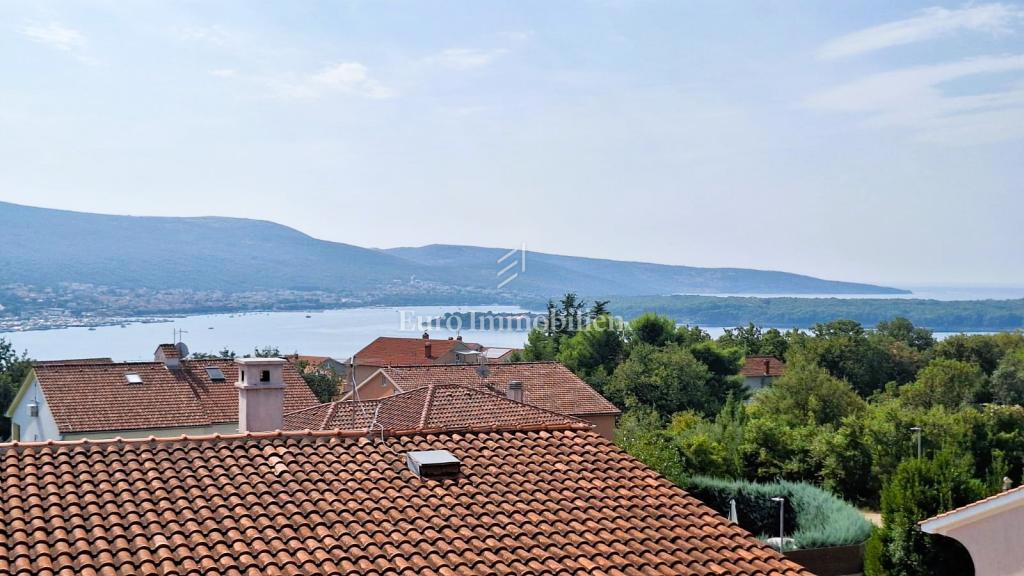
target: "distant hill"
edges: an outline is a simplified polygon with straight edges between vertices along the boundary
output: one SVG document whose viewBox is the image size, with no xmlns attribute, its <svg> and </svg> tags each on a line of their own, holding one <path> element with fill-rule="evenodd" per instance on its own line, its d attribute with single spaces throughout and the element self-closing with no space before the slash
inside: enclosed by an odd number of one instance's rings
<svg viewBox="0 0 1024 576">
<path fill-rule="evenodd" d="M 505 250 L 464 246 L 433 246 L 380 250 L 315 239 L 294 229 L 273 222 L 221 217 L 142 217 L 103 215 L 30 207 L 0 202 L 2 237 L 0 245 L 0 284 L 25 284 L 44 287 L 64 283 L 81 283 L 128 288 L 214 290 L 233 292 L 269 290 L 323 291 L 357 295 L 387 293 L 410 294 L 419 289 L 418 303 L 434 289 L 451 295 L 463 290 L 478 295 L 494 294 L 494 301 L 552 297 L 571 290 L 586 295 L 602 294 L 641 295 L 688 293 L 764 293 L 873 294 L 902 292 L 892 288 L 826 280 L 782 272 L 726 268 L 698 268 L 528 253 L 526 272 L 503 290 L 496 289 L 497 260 Z"/>
<path fill-rule="evenodd" d="M 538 295 L 557 295 L 569 290 L 584 294 L 646 295 L 657 294 L 892 294 L 909 293 L 904 290 L 859 283 L 826 280 L 792 273 L 736 268 L 704 268 L 555 255 L 529 251 L 527 255 L 527 270 L 508 287 Z M 508 250 L 454 245 L 430 245 L 416 248 L 396 248 L 383 251 L 422 265 L 458 269 L 462 274 L 461 281 L 476 285 L 494 284 L 498 266 L 495 262 Z"/>
</svg>

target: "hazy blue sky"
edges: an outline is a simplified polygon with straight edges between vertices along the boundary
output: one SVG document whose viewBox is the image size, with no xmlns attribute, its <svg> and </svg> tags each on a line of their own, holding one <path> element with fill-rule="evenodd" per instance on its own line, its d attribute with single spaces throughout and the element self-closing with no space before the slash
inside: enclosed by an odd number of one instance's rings
<svg viewBox="0 0 1024 576">
<path fill-rule="evenodd" d="M 272 219 L 325 239 L 377 247 L 447 243 L 513 247 L 525 241 L 531 250 L 692 265 L 772 268 L 842 279 L 897 283 L 1024 283 L 1024 4 L 877 2 L 565 2 L 51 2 L 35 0 L 0 3 L 0 200 L 87 211 L 148 215 L 220 215 Z"/>
</svg>

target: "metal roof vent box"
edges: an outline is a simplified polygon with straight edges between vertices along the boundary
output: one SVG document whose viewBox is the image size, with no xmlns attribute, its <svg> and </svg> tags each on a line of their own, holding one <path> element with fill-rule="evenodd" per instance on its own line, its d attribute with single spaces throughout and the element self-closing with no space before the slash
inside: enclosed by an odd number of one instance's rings
<svg viewBox="0 0 1024 576">
<path fill-rule="evenodd" d="M 411 451 L 407 453 L 407 466 L 413 473 L 422 478 L 439 480 L 456 478 L 461 472 L 461 461 L 447 450 L 431 450 L 427 451 Z"/>
</svg>

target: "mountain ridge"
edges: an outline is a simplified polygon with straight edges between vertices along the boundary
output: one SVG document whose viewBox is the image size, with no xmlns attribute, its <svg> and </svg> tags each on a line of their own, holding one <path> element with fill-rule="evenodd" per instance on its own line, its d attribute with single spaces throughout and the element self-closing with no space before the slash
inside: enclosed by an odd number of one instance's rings
<svg viewBox="0 0 1024 576">
<path fill-rule="evenodd" d="M 787 272 L 733 268 L 705 268 L 526 252 L 527 270 L 507 286 L 499 288 L 497 257 L 508 252 L 499 248 L 434 244 L 424 246 L 380 249 L 318 239 L 299 230 L 272 221 L 215 216 L 192 217 L 111 215 L 36 207 L 0 202 L 0 221 L 4 222 L 4 240 L 0 245 L 0 283 L 44 286 L 71 283 L 158 290 L 214 290 L 232 292 L 271 290 L 320 291 L 358 295 L 414 291 L 494 295 L 496 301 L 552 297 L 570 290 L 586 295 L 642 295 L 692 293 L 898 294 L 906 291 L 876 285 L 828 280 Z"/>
</svg>

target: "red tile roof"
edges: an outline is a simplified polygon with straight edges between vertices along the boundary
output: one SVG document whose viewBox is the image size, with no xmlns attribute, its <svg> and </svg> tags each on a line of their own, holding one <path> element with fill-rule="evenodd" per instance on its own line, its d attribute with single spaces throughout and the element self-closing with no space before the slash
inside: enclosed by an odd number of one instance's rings
<svg viewBox="0 0 1024 576">
<path fill-rule="evenodd" d="M 170 359 L 181 359 L 182 357 L 181 352 L 175 344 L 170 344 L 167 343 L 158 345 L 157 352 L 162 352 L 165 358 Z"/>
<path fill-rule="evenodd" d="M 472 365 L 443 365 L 390 367 L 383 370 L 401 390 L 406 391 L 431 384 L 454 383 L 472 387 L 484 388 L 505 397 L 509 381 L 522 381 L 524 386 L 524 402 L 553 412 L 575 416 L 610 414 L 620 414 L 617 408 L 563 365 L 556 362 L 530 362 L 526 363 L 487 364 L 483 367 Z"/>
<path fill-rule="evenodd" d="M 238 368 L 231 359 L 211 359 L 207 360 L 183 360 L 181 369 L 170 369 L 158 362 L 59 364 L 36 364 L 33 369 L 61 433 L 66 433 L 205 426 L 238 421 L 238 392 L 234 385 Z M 317 400 L 293 366 L 287 363 L 284 369 L 286 411 L 300 410 L 317 404 Z M 226 378 L 222 381 L 212 381 L 206 367 L 220 368 Z M 128 373 L 139 374 L 142 384 L 131 384 L 125 379 Z"/>
<path fill-rule="evenodd" d="M 468 574 L 641 574 L 810 576 L 806 572 L 590 430 L 543 429 L 527 431 L 398 434 L 379 441 L 357 432 L 269 433 L 185 439 L 58 442 L 8 445 L 0 450 L 0 574 L 389 574 L 426 576 Z M 408 451 L 446 449 L 461 461 L 460 475 L 448 480 L 423 480 L 406 468 Z"/>
<path fill-rule="evenodd" d="M 517 429 L 541 425 L 579 425 L 590 428 L 589 423 L 575 418 L 511 400 L 482 389 L 453 384 L 441 384 L 425 386 L 378 400 L 364 401 L 342 401 L 321 405 L 284 416 L 284 430 L 327 430 L 331 429 L 364 430 L 371 428 L 375 430 L 463 430 L 473 428 L 487 428 L 497 430 Z"/>
<path fill-rule="evenodd" d="M 430 364 L 443 357 L 454 348 L 460 348 L 464 346 L 471 350 L 479 350 L 481 345 L 453 339 L 434 339 L 412 338 L 379 337 L 354 355 L 356 364 L 370 366 L 390 366 L 399 365 Z M 425 343 L 430 343 L 430 355 L 426 356 Z"/>
<path fill-rule="evenodd" d="M 918 522 L 919 526 L 955 515 L 975 510 L 984 506 L 1007 498 L 1011 496 L 1016 496 L 1024 491 L 1024 485 L 1006 490 L 974 502 L 972 502 L 958 508 L 946 511 L 924 520 Z"/>
<path fill-rule="evenodd" d="M 757 378 L 766 376 L 773 377 L 782 376 L 785 372 L 785 364 L 780 360 L 771 356 L 748 356 L 740 373 L 743 377 Z"/>
</svg>

